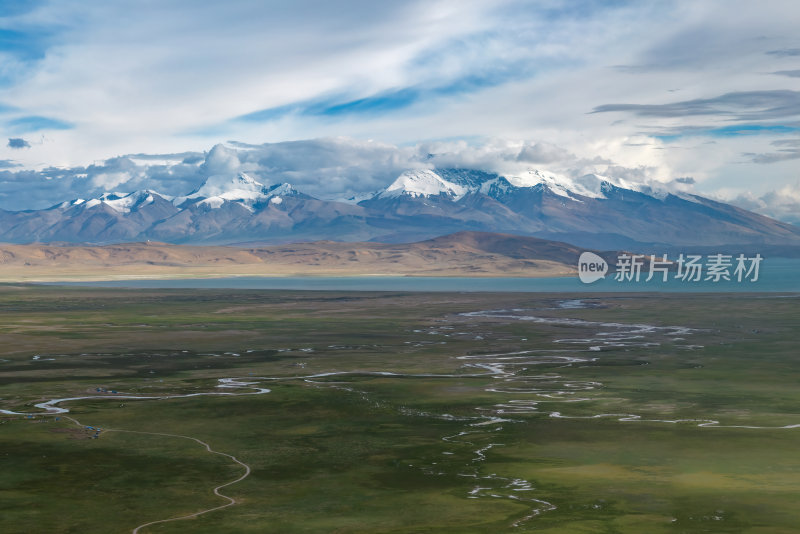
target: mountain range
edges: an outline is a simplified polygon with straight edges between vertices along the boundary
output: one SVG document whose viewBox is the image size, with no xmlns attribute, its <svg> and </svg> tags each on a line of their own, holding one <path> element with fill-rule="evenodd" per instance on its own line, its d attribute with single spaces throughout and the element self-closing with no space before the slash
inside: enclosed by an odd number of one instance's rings
<svg viewBox="0 0 800 534">
<path fill-rule="evenodd" d="M 171 197 L 148 189 L 129 193 L 106 193 L 97 198 L 69 200 L 42 210 L 0 211 L 0 241 L 12 243 L 53 242 L 102 244 L 151 240 L 179 244 L 237 244 L 247 246 L 305 241 L 372 241 L 394 243 L 418 241 L 460 231 L 500 232 L 557 240 L 595 249 L 629 249 L 658 246 L 729 246 L 733 245 L 800 246 L 800 228 L 698 195 L 670 192 L 593 174 L 574 179 L 535 169 L 522 177 L 509 177 L 473 169 L 423 169 L 406 171 L 383 190 L 346 199 L 329 200 L 314 198 L 285 183 L 266 186 L 245 173 L 209 176 L 202 186 L 184 196 Z"/>
<path fill-rule="evenodd" d="M 99 246 L 73 245 L 0 245 L 0 282 L 47 281 L 64 281 L 183 277 L 204 278 L 239 276 L 334 276 L 374 275 L 397 276 L 542 277 L 575 275 L 578 258 L 583 250 L 569 244 L 529 237 L 492 233 L 461 232 L 415 243 L 349 243 L 328 241 L 249 247 L 174 245 L 156 242 L 119 244 Z M 595 251 L 612 263 L 617 253 Z"/>
</svg>

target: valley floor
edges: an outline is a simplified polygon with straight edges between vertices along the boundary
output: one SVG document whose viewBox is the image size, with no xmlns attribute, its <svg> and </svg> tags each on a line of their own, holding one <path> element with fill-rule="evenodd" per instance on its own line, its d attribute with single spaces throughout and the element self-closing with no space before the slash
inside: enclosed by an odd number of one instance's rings
<svg viewBox="0 0 800 534">
<path fill-rule="evenodd" d="M 798 362 L 794 342 L 800 299 L 791 294 L 601 295 L 217 290 L 119 290 L 8 285 L 0 287 L 0 483 L 2 532 L 392 533 L 417 532 L 485 533 L 504 532 L 793 532 L 800 518 L 795 506 L 800 494 Z"/>
</svg>

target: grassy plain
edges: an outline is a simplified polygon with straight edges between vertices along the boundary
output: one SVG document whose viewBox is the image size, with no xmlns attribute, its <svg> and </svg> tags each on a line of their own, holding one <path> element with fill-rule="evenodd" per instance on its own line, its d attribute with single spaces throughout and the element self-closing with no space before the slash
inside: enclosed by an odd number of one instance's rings
<svg viewBox="0 0 800 534">
<path fill-rule="evenodd" d="M 221 491 L 238 504 L 191 519 L 153 525 L 140 532 L 255 533 L 485 533 L 510 532 L 595 533 L 795 533 L 800 522 L 800 428 L 782 428 L 800 424 L 797 338 L 800 298 L 771 295 L 609 295 L 584 298 L 581 308 L 562 307 L 575 295 L 365 293 L 254 291 L 81 289 L 7 285 L 0 289 L 0 409 L 41 413 L 33 404 L 57 398 L 99 395 L 97 388 L 134 396 L 165 396 L 206 392 L 252 393 L 251 389 L 218 389 L 219 378 L 240 377 L 272 390 L 262 395 L 198 396 L 157 400 L 89 399 L 62 403 L 81 427 L 65 416 L 0 415 L 0 531 L 7 533 L 129 532 L 145 522 L 184 515 L 225 504 L 211 489 L 242 474 L 242 467 L 184 438 L 114 431 L 121 430 L 191 436 L 251 466 L 251 476 Z M 96 440 L 86 425 L 104 428 Z"/>
</svg>

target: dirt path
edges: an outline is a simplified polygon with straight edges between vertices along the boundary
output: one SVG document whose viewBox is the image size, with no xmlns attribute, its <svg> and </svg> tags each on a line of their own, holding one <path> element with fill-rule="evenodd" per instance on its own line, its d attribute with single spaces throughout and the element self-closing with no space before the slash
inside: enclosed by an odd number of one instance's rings
<svg viewBox="0 0 800 534">
<path fill-rule="evenodd" d="M 149 526 L 162 523 L 194 518 L 207 513 L 223 509 L 237 504 L 240 502 L 234 498 L 220 492 L 221 489 L 237 483 L 243 480 L 249 476 L 251 472 L 251 467 L 232 455 L 212 449 L 209 444 L 197 438 L 190 436 L 166 433 L 112 429 L 104 428 L 101 432 L 113 432 L 139 434 L 186 439 L 193 441 L 203 446 L 209 453 L 214 454 L 228 458 L 237 464 L 243 467 L 245 471 L 240 477 L 215 487 L 212 491 L 215 495 L 228 501 L 227 503 L 182 516 L 174 517 L 148 522 L 138 526 L 132 530 L 132 534 L 137 534 L 143 529 Z M 65 418 L 70 420 L 80 427 L 87 426 L 71 416 L 65 416 Z"/>
<path fill-rule="evenodd" d="M 223 509 L 238 504 L 239 501 L 232 497 L 222 494 L 220 490 L 243 480 L 249 476 L 251 472 L 250 466 L 241 461 L 233 455 L 213 450 L 209 444 L 199 439 L 189 436 L 164 433 L 145 432 L 125 430 L 112 430 L 105 431 L 131 433 L 181 438 L 191 440 L 205 447 L 209 453 L 226 457 L 243 467 L 245 470 L 243 474 L 234 480 L 225 483 L 218 486 L 213 489 L 213 493 L 217 496 L 227 500 L 225 504 L 186 515 L 153 521 L 140 525 L 133 529 L 132 534 L 137 534 L 144 528 L 156 524 L 194 518 L 207 513 Z"/>
</svg>

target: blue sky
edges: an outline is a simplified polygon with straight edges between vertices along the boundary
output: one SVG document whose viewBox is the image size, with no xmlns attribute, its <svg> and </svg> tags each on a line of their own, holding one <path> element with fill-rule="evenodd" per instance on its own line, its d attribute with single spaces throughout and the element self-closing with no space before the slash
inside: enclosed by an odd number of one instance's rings
<svg viewBox="0 0 800 534">
<path fill-rule="evenodd" d="M 389 147 L 400 164 L 407 155 L 434 146 L 453 161 L 507 173 L 526 172 L 530 166 L 567 174 L 595 172 L 673 184 L 676 178 L 692 177 L 694 191 L 784 218 L 800 212 L 800 28 L 800 4 L 793 1 L 515 1 L 511 0 L 286 2 L 231 0 L 224 2 L 169 1 L 31 0 L 0 5 L 0 208 L 40 206 L 108 187 L 125 190 L 144 185 L 169 191 L 188 184 L 139 160 L 136 169 L 114 167 L 123 155 L 198 153 L 204 158 L 217 143 L 261 144 L 320 139 L 302 146 L 317 148 L 321 167 L 335 168 L 331 146 L 371 155 L 370 146 Z M 389 167 L 358 156 L 359 168 L 330 182 L 349 192 L 377 185 L 367 176 L 383 176 Z M 547 157 L 514 166 L 508 154 L 525 146 L 547 147 Z M 86 169 L 109 167 L 108 179 L 88 180 Z M 317 189 L 331 193 L 331 184 L 318 184 Z"/>
</svg>

